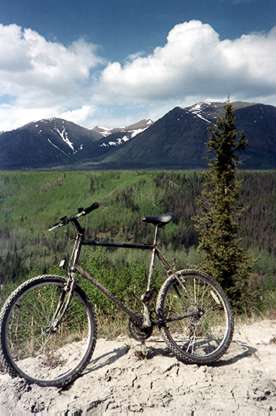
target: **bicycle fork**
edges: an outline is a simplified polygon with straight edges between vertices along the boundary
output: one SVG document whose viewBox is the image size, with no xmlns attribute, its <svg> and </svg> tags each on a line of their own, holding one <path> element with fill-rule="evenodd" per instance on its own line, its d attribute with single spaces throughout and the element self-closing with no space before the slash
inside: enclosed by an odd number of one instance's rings
<svg viewBox="0 0 276 416">
<path fill-rule="evenodd" d="M 60 296 L 58 304 L 54 313 L 50 324 L 48 328 L 48 331 L 56 332 L 57 328 L 65 314 L 71 300 L 74 288 L 75 282 L 75 267 L 78 261 L 80 253 L 81 242 L 83 235 L 79 233 L 76 239 L 69 263 L 68 272 L 69 277 L 64 287 Z M 61 267 L 63 267 L 63 262 L 61 262 Z"/>
</svg>

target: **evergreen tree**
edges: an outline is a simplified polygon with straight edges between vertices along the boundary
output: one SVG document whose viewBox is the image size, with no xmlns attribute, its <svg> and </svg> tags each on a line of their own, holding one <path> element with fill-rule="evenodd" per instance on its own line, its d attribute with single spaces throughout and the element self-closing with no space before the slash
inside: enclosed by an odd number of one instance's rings
<svg viewBox="0 0 276 416">
<path fill-rule="evenodd" d="M 239 218 L 241 211 L 239 204 L 239 196 L 240 184 L 236 176 L 238 161 L 238 152 L 244 149 L 246 145 L 246 138 L 236 130 L 232 105 L 228 102 L 225 106 L 225 114 L 218 119 L 215 125 L 211 127 L 208 145 L 210 157 L 207 171 L 204 178 L 203 190 L 199 199 L 199 212 L 195 219 L 195 226 L 199 236 L 199 247 L 205 254 L 203 268 L 210 274 L 219 281 L 235 305 L 240 306 L 247 292 L 249 269 L 247 256 L 241 247 L 237 235 Z"/>
</svg>

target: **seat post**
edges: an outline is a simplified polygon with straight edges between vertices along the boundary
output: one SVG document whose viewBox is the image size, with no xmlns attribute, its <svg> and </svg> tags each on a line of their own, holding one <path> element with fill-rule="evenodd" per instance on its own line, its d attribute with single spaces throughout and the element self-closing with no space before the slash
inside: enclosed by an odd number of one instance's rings
<svg viewBox="0 0 276 416">
<path fill-rule="evenodd" d="M 152 274 L 153 274 L 154 261 L 155 259 L 156 247 L 158 231 L 158 223 L 155 228 L 153 244 L 153 248 L 152 250 L 150 263 L 149 268 L 148 279 L 147 286 L 147 290 L 150 290 Z"/>
<path fill-rule="evenodd" d="M 155 246 L 157 242 L 157 239 L 159 226 L 158 223 L 155 228 L 154 237 L 153 245 Z"/>
</svg>

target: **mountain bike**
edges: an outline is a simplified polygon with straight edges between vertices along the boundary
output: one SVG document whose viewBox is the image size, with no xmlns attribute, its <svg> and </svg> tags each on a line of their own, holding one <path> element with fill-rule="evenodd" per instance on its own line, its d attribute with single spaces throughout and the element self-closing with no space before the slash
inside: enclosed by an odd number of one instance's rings
<svg viewBox="0 0 276 416">
<path fill-rule="evenodd" d="M 143 342 L 150 337 L 155 326 L 159 329 L 166 344 L 172 354 L 185 363 L 209 364 L 219 359 L 225 352 L 231 343 L 234 326 L 232 313 L 228 299 L 219 284 L 208 275 L 198 270 L 187 269 L 176 271 L 161 252 L 158 242 L 158 232 L 172 220 L 172 216 L 168 214 L 157 216 L 147 216 L 143 218 L 144 222 L 155 225 L 153 244 L 107 242 L 89 239 L 79 221 L 80 217 L 86 215 L 99 207 L 97 202 L 86 208 L 80 208 L 75 215 L 62 217 L 49 231 L 71 224 L 75 227 L 76 233 L 73 249 L 68 263 L 66 277 L 54 275 L 43 275 L 35 277 L 21 284 L 9 297 L 2 308 L 0 319 L 1 360 L 3 366 L 11 376 L 23 377 L 29 383 L 35 383 L 41 386 L 52 386 L 61 387 L 73 381 L 83 370 L 89 362 L 95 348 L 97 333 L 96 317 L 93 305 L 77 282 L 78 275 L 86 279 L 129 316 L 129 333 L 135 339 Z M 146 290 L 141 297 L 141 312 L 134 311 L 105 287 L 90 273 L 80 266 L 80 254 L 83 246 L 120 248 L 146 250 L 151 252 Z M 153 270 L 157 258 L 164 267 L 166 277 L 157 295 L 152 287 Z M 152 306 L 155 299 L 155 308 Z"/>
</svg>

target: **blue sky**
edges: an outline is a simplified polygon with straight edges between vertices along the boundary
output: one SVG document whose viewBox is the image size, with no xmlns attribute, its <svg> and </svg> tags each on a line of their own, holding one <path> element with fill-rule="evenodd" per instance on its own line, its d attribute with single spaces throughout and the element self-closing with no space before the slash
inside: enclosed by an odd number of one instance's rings
<svg viewBox="0 0 276 416">
<path fill-rule="evenodd" d="M 10 129 L 35 119 L 53 116 L 62 116 L 90 127 L 96 124 L 111 126 L 127 124 L 143 117 L 157 118 L 176 105 L 188 105 L 199 100 L 223 100 L 229 95 L 234 99 L 266 102 L 276 105 L 276 28 L 276 2 L 272 0 L 195 0 L 191 1 L 177 0 L 108 0 L 102 1 L 76 0 L 19 0 L 7 1 L 0 0 L 0 130 Z"/>
</svg>

